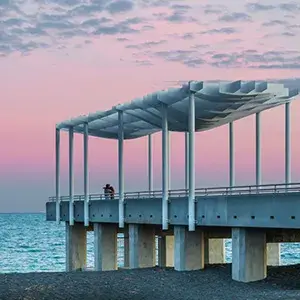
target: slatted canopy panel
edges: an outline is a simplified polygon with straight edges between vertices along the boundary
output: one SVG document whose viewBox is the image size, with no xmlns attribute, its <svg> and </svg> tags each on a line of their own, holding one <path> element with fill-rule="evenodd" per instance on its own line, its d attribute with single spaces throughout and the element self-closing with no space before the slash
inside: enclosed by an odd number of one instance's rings
<svg viewBox="0 0 300 300">
<path fill-rule="evenodd" d="M 92 113 L 67 120 L 57 125 L 57 129 L 68 130 L 71 126 L 78 133 L 83 133 L 84 129 L 84 124 L 88 122 L 88 127 L 89 135 L 99 137 L 114 139 L 118 139 L 118 111 L 123 111 L 124 133 L 124 139 L 132 139 L 137 138 L 161 131 L 162 117 L 161 109 L 164 104 L 168 109 L 168 125 L 170 131 L 183 132 L 188 131 L 188 120 L 189 98 L 190 93 L 193 93 L 195 97 L 195 125 L 196 131 L 205 131 L 265 110 L 281 105 L 294 99 L 298 94 L 298 90 L 287 88 L 282 84 L 265 82 L 245 81 L 223 82 L 218 83 L 214 82 L 192 81 L 177 88 L 172 88 L 150 94 L 127 103 L 116 106 L 109 110 Z"/>
</svg>

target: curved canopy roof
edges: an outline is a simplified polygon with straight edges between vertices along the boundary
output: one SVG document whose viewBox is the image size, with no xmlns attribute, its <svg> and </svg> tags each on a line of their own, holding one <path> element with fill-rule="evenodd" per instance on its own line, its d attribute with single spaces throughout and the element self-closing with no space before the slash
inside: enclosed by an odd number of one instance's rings
<svg viewBox="0 0 300 300">
<path fill-rule="evenodd" d="M 85 123 L 88 123 L 89 135 L 106 138 L 118 139 L 118 111 L 123 111 L 124 133 L 124 139 L 131 139 L 140 137 L 160 131 L 161 131 L 162 119 L 161 109 L 162 105 L 166 105 L 168 109 L 168 122 L 169 130 L 180 132 L 188 131 L 188 118 L 189 96 L 191 92 L 195 95 L 195 125 L 196 131 L 205 131 L 242 118 L 261 111 L 272 108 L 290 101 L 298 94 L 298 90 L 286 88 L 283 84 L 263 82 L 248 81 L 222 82 L 217 83 L 197 81 L 191 81 L 190 83 L 184 84 L 178 88 L 172 88 L 165 90 L 156 92 L 134 100 L 128 103 L 118 105 L 107 111 L 101 111 L 78 117 L 57 124 L 57 128 L 67 130 L 71 127 L 74 127 L 74 132 L 83 133 Z"/>
</svg>

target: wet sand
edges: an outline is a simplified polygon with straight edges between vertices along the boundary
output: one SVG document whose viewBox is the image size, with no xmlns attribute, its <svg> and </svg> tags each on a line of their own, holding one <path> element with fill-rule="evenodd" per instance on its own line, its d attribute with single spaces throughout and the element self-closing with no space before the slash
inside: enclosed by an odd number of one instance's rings
<svg viewBox="0 0 300 300">
<path fill-rule="evenodd" d="M 231 264 L 209 266 L 203 271 L 177 272 L 172 269 L 163 269 L 159 268 L 97 272 L 90 271 L 84 272 L 58 273 L 28 273 L 0 274 L 0 300 L 13 299 L 39 300 L 48 299 L 77 299 L 82 300 L 86 299 L 117 300 L 127 299 L 136 300 L 164 300 L 169 299 L 206 300 L 231 300 L 240 299 L 247 300 L 282 299 L 287 300 L 300 299 L 300 265 L 273 267 L 268 268 L 268 278 L 264 280 L 247 284 L 236 282 L 231 279 Z"/>
</svg>

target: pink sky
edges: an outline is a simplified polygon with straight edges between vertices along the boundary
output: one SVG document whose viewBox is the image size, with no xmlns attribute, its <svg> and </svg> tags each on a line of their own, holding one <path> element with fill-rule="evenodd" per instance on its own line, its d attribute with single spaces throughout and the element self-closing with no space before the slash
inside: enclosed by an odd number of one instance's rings
<svg viewBox="0 0 300 300">
<path fill-rule="evenodd" d="M 54 194 L 54 146 L 55 124 L 71 117 L 90 112 L 107 109 L 116 104 L 124 102 L 171 85 L 173 80 L 250 79 L 279 79 L 299 77 L 300 60 L 297 46 L 300 42 L 300 29 L 298 23 L 300 12 L 291 2 L 263 1 L 256 5 L 249 1 L 226 1 L 227 7 L 220 7 L 221 1 L 182 1 L 160 2 L 162 6 L 155 6 L 155 1 L 148 1 L 149 7 L 141 7 L 142 1 L 131 4 L 126 0 L 116 4 L 103 0 L 104 8 L 99 7 L 91 12 L 82 1 L 74 1 L 80 14 L 69 13 L 74 7 L 56 5 L 55 1 L 39 6 L 32 1 L 28 0 L 18 7 L 25 13 L 19 16 L 14 7 L 7 7 L 0 18 L 5 24 L 5 38 L 0 41 L 0 88 L 1 92 L 0 129 L 0 212 L 21 211 L 43 211 L 48 197 Z M 197 186 L 228 185 L 228 125 L 213 130 L 197 134 L 196 178 Z M 284 107 L 262 113 L 262 137 L 263 183 L 283 182 L 284 175 Z M 109 182 L 117 187 L 117 141 L 90 138 L 90 192 L 100 192 L 103 184 Z M 255 180 L 254 116 L 235 122 L 236 160 L 236 184 L 253 184 Z M 145 138 L 125 142 L 125 178 L 126 190 L 145 190 L 147 186 L 147 144 Z M 184 184 L 184 134 L 172 133 L 171 149 L 172 173 L 172 188 L 181 188 Z M 300 104 L 296 101 L 292 105 L 292 178 L 294 182 L 300 182 L 300 145 L 296 141 L 300 135 L 299 120 Z M 75 193 L 82 193 L 82 135 L 75 135 Z M 155 134 L 154 139 L 155 188 L 161 188 L 161 134 Z M 62 192 L 67 193 L 68 142 L 67 134 L 62 133 Z M 28 33 L 28 29 L 43 30 L 48 34 L 41 35 Z M 96 19 L 96 25 L 83 27 L 83 22 Z M 101 17 L 113 19 L 108 24 L 100 22 Z M 127 33 L 129 27 L 140 31 L 135 33 Z M 203 63 L 192 66 L 193 61 L 201 59 Z M 100 36 L 95 34 L 96 29 L 103 32 Z M 115 34 L 104 34 L 109 30 Z"/>
</svg>

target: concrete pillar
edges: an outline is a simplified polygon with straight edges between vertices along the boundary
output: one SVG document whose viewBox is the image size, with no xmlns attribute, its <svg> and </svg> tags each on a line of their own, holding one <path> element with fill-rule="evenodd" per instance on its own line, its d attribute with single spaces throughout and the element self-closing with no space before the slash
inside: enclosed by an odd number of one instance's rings
<svg viewBox="0 0 300 300">
<path fill-rule="evenodd" d="M 224 264 L 225 262 L 225 240 L 223 239 L 212 239 L 206 238 L 205 241 L 205 255 L 204 253 L 205 259 L 205 264 Z"/>
<path fill-rule="evenodd" d="M 180 271 L 186 271 L 202 269 L 204 268 L 204 232 L 196 227 L 194 231 L 188 231 L 188 227 L 184 226 L 174 226 L 174 249 L 175 247 L 174 256 L 174 266 L 175 270 Z"/>
<path fill-rule="evenodd" d="M 161 267 L 174 267 L 174 236 L 168 236 L 162 236 L 158 238 L 158 266 Z"/>
<path fill-rule="evenodd" d="M 133 269 L 136 268 L 144 268 L 151 267 L 155 266 L 156 262 L 155 235 L 155 227 L 148 225 L 129 224 L 129 268 Z"/>
<path fill-rule="evenodd" d="M 129 230 L 128 226 L 125 226 L 124 231 L 124 268 L 129 268 Z"/>
<path fill-rule="evenodd" d="M 268 243 L 267 246 L 267 265 L 270 266 L 277 266 L 281 264 L 281 259 L 280 255 L 281 249 L 281 244 L 279 243 Z"/>
<path fill-rule="evenodd" d="M 267 274 L 266 243 L 266 235 L 264 231 L 259 229 L 245 228 L 232 228 L 232 279 L 237 281 L 244 282 L 250 282 L 265 279 Z"/>
<path fill-rule="evenodd" d="M 66 222 L 66 272 L 73 271 L 81 271 L 86 269 L 87 255 L 87 229 L 83 223 L 77 223 L 75 222 L 73 226 L 70 226 L 68 222 Z"/>
<path fill-rule="evenodd" d="M 99 271 L 116 270 L 117 268 L 117 226 L 114 224 L 94 223 L 94 261 L 95 271 Z"/>
</svg>

